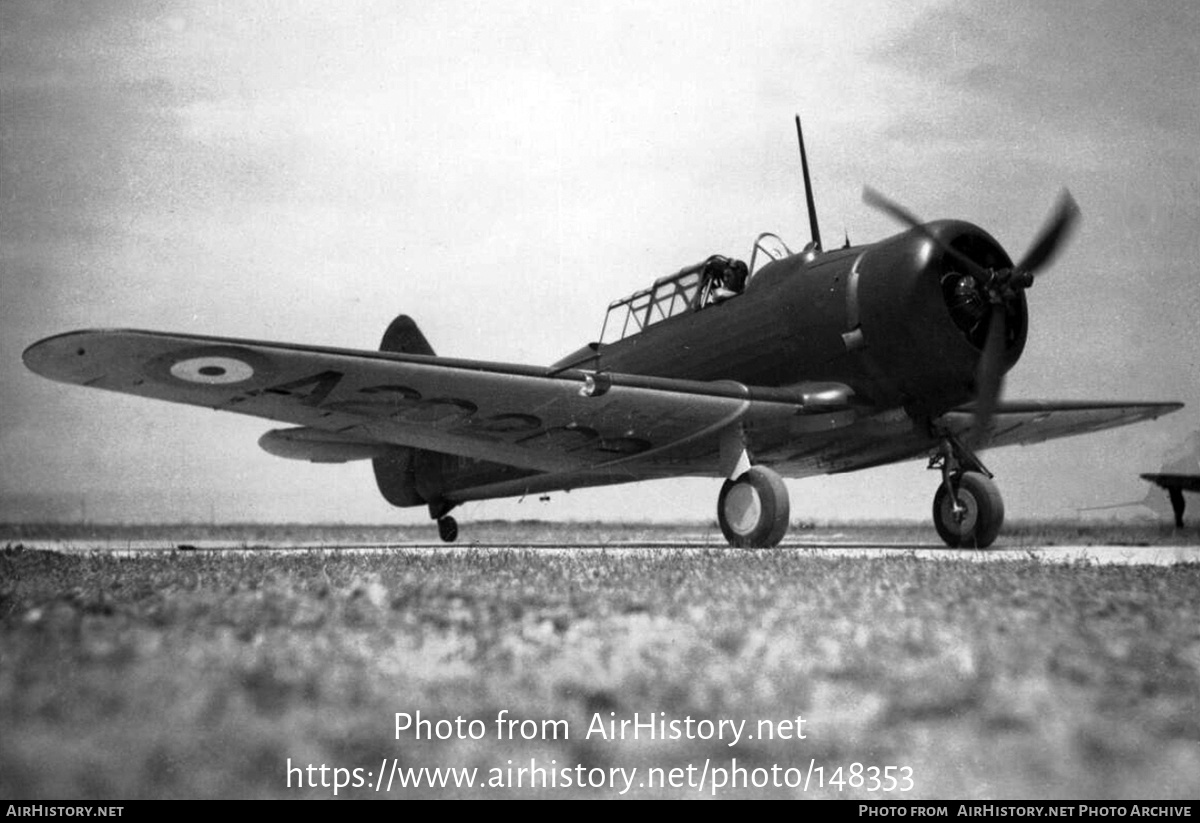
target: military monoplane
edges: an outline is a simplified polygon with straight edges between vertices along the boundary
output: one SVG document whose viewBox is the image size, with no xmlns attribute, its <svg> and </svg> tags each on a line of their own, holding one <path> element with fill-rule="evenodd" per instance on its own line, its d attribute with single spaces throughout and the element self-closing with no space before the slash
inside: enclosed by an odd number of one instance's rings
<svg viewBox="0 0 1200 823">
<path fill-rule="evenodd" d="M 1016 401 L 1001 399 L 1003 378 L 1023 354 L 1029 329 L 1027 291 L 1060 252 L 1080 213 L 1065 190 L 1028 251 L 1016 262 L 986 230 L 960 219 L 926 221 L 869 188 L 863 198 L 903 224 L 902 232 L 876 242 L 827 250 L 822 245 L 799 116 L 796 121 L 811 240 L 797 253 L 772 232 L 755 238 L 747 261 L 716 253 L 609 304 L 598 338 L 547 367 L 439 357 L 411 318 L 400 314 L 387 329 L 377 352 L 136 330 L 87 330 L 62 333 L 33 344 L 23 354 L 28 368 L 53 380 L 285 422 L 261 436 L 260 447 L 279 457 L 330 463 L 370 460 L 379 492 L 397 507 L 425 506 L 447 543 L 459 534 L 451 510 L 470 501 L 684 476 L 723 478 L 715 506 L 721 530 L 731 546 L 764 548 L 778 545 L 790 525 L 789 493 L 783 479 L 847 472 L 920 458 L 940 473 L 931 505 L 936 531 L 949 546 L 984 548 L 994 543 L 1004 520 L 1004 505 L 992 474 L 978 456 L 983 449 L 1042 441 L 1151 419 L 1182 407 L 1176 402 Z"/>
</svg>

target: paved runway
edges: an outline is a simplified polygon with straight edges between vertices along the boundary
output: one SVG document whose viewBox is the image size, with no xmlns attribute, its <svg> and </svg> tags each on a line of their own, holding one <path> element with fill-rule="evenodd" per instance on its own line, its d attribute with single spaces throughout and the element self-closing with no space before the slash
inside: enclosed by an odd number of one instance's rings
<svg viewBox="0 0 1200 823">
<path fill-rule="evenodd" d="M 474 543 L 467 541 L 450 545 L 439 543 L 354 543 L 257 540 L 250 544 L 244 541 L 201 540 L 184 543 L 155 540 L 21 540 L 25 549 L 40 549 L 77 553 L 97 551 L 125 555 L 157 553 L 185 550 L 222 552 L 241 551 L 264 552 L 319 551 L 338 552 L 432 552 L 525 550 L 532 551 L 627 551 L 646 552 L 734 550 L 708 536 L 697 534 L 681 534 L 678 539 L 669 541 L 564 543 Z M 955 550 L 933 542 L 892 543 L 862 542 L 835 538 L 818 540 L 788 539 L 774 551 L 810 553 L 816 556 L 842 557 L 847 556 L 872 557 L 910 555 L 931 561 L 964 560 L 975 562 L 1016 561 L 1065 564 L 1080 562 L 1104 565 L 1170 565 L 1182 563 L 1200 563 L 1200 545 L 1144 545 L 1132 546 L 1060 545 L 1048 546 L 999 544 L 988 550 Z"/>
<path fill-rule="evenodd" d="M 871 545 L 841 546 L 830 544 L 816 550 L 833 556 L 842 555 L 874 556 L 911 553 L 918 557 L 934 560 L 943 559 L 968 560 L 978 562 L 1025 560 L 1033 562 L 1071 564 L 1077 562 L 1095 563 L 1101 565 L 1171 565 L 1181 563 L 1200 563 L 1200 546 L 1047 546 L 1034 546 L 1022 547 L 1000 546 L 982 551 L 954 550 L 941 545 L 921 544 L 908 547 Z"/>
</svg>

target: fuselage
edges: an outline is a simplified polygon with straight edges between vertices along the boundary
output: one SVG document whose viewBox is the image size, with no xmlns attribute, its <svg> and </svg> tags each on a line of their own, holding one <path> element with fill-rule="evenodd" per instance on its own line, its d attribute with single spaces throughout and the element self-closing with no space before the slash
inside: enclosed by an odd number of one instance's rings
<svg viewBox="0 0 1200 823">
<path fill-rule="evenodd" d="M 859 399 L 879 409 L 904 407 L 921 416 L 935 415 L 972 399 L 981 341 L 954 319 L 948 303 L 953 266 L 927 237 L 910 231 L 876 243 L 817 254 L 797 254 L 765 265 L 750 280 L 743 293 L 666 318 L 612 343 L 588 345 L 554 365 L 606 372 L 657 376 L 706 381 L 731 380 L 750 386 L 786 387 L 807 382 L 834 382 L 848 385 Z M 965 222 L 940 221 L 928 227 L 939 238 L 988 266 L 1011 265 L 1005 253 L 985 231 Z M 1016 315 L 1006 352 L 1006 370 L 1019 358 L 1025 339 L 1026 315 L 1023 297 L 1010 310 Z"/>
<path fill-rule="evenodd" d="M 928 423 L 940 414 L 973 398 L 983 338 L 972 313 L 956 306 L 954 265 L 928 236 L 912 230 L 872 244 L 818 253 L 800 253 L 766 264 L 751 277 L 741 293 L 710 301 L 703 289 L 687 292 L 690 298 L 655 316 L 655 295 L 701 270 L 696 265 L 610 306 L 608 322 L 619 322 L 618 333 L 583 347 L 550 367 L 552 373 L 575 371 L 734 383 L 752 389 L 786 389 L 825 384 L 845 386 L 856 408 L 798 416 L 786 430 L 744 433 L 756 461 L 793 477 L 852 470 L 921 456 L 938 442 Z M 396 506 L 476 499 L 676 475 L 679 468 L 649 464 L 593 474 L 547 475 L 507 466 L 413 449 L 375 463 L 380 489 Z M 961 221 L 940 221 L 926 225 L 926 232 L 985 267 L 1012 266 L 1004 250 L 983 229 Z M 1011 302 L 1003 368 L 1009 369 L 1024 349 L 1027 317 L 1023 294 Z M 614 317 L 612 308 L 626 306 L 636 316 Z M 718 474 L 716 458 L 701 474 Z"/>
</svg>

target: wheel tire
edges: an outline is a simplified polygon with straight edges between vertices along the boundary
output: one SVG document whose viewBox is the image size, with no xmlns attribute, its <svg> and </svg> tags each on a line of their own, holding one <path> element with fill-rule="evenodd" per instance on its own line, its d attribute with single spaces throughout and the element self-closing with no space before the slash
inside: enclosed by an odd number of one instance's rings
<svg viewBox="0 0 1200 823">
<path fill-rule="evenodd" d="M 735 480 L 727 480 L 722 487 L 718 501 L 718 520 L 724 535 L 731 546 L 739 548 L 770 548 L 779 544 L 788 528 L 790 515 L 788 491 L 781 477 L 775 472 L 763 466 L 755 466 Z"/>
<path fill-rule="evenodd" d="M 939 485 L 933 504 L 933 520 L 939 535 L 949 547 L 987 549 L 996 539 L 1004 519 L 1004 505 L 996 484 L 984 475 L 976 472 L 966 472 L 952 482 L 959 502 L 965 509 L 961 522 L 955 518 L 949 494 L 944 483 Z"/>
<path fill-rule="evenodd" d="M 448 543 L 452 543 L 457 539 L 458 529 L 456 521 L 453 517 L 445 516 L 438 519 L 437 523 L 439 535 L 442 541 Z"/>
</svg>

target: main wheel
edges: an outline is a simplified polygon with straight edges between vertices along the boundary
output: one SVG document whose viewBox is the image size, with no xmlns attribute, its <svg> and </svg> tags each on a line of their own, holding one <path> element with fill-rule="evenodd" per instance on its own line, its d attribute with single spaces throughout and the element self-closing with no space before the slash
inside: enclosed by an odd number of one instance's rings
<svg viewBox="0 0 1200 823">
<path fill-rule="evenodd" d="M 939 485 L 933 504 L 933 520 L 939 535 L 947 545 L 956 548 L 987 548 L 993 543 L 998 534 L 1004 520 L 1004 505 L 996 484 L 984 475 L 976 472 L 966 472 L 951 481 L 961 510 L 956 513 L 945 484 Z"/>
<path fill-rule="evenodd" d="M 778 474 L 764 466 L 755 466 L 735 480 L 727 480 L 722 487 L 718 501 L 718 519 L 723 533 L 730 545 L 739 548 L 768 548 L 776 546 L 782 539 L 789 525 L 789 501 L 787 488 Z"/>
<path fill-rule="evenodd" d="M 448 543 L 455 542 L 458 531 L 456 520 L 452 517 L 448 516 L 438 518 L 437 523 L 439 535 L 442 541 Z"/>
</svg>

